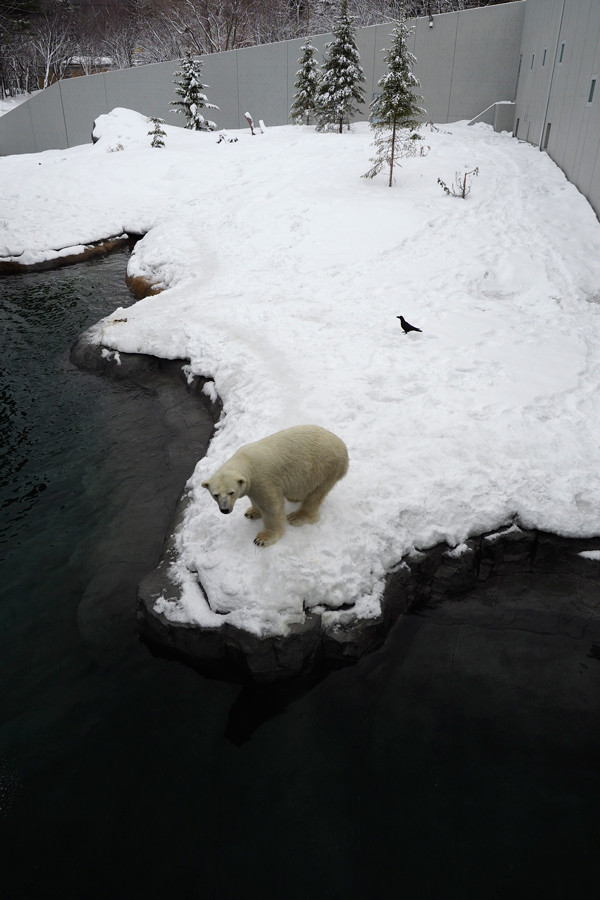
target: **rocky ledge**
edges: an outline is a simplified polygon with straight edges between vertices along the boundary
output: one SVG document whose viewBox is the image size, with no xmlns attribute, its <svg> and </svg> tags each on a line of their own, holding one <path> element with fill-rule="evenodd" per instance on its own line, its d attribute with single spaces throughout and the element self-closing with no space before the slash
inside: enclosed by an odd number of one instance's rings
<svg viewBox="0 0 600 900">
<path fill-rule="evenodd" d="M 62 248 L 51 251 L 53 255 L 48 258 L 43 258 L 33 261 L 24 261 L 34 259 L 35 253 L 20 257 L 0 258 L 0 275 L 44 271 L 50 270 L 81 262 L 93 258 L 106 255 L 120 248 L 133 245 L 140 236 L 123 233 L 103 240 L 75 247 Z"/>
<path fill-rule="evenodd" d="M 497 531 L 470 539 L 457 550 L 443 543 L 406 558 L 387 577 L 379 616 L 371 619 L 358 619 L 350 625 L 325 626 L 318 614 L 307 614 L 304 624 L 293 627 L 287 635 L 262 637 L 242 631 L 226 622 L 218 628 L 206 629 L 170 621 L 153 608 L 158 597 L 176 601 L 179 589 L 169 578 L 169 566 L 175 554 L 170 544 L 159 566 L 141 582 L 138 597 L 138 620 L 140 631 L 149 643 L 196 666 L 203 671 L 217 676 L 247 678 L 257 682 L 273 682 L 304 674 L 308 671 L 353 662 L 382 645 L 390 629 L 401 615 L 411 610 L 465 597 L 480 584 L 509 575 L 533 573 L 571 575 L 575 579 L 596 579 L 600 591 L 600 539 L 574 540 L 534 530 L 524 530 L 512 524 Z"/>
<path fill-rule="evenodd" d="M 207 673 L 220 677 L 266 683 L 279 681 L 345 663 L 351 663 L 381 646 L 394 623 L 407 611 L 464 597 L 481 584 L 507 575 L 553 574 L 570 575 L 574 582 L 596 580 L 600 595 L 600 538 L 572 539 L 521 527 L 513 521 L 493 532 L 471 538 L 455 549 L 443 544 L 419 551 L 402 560 L 387 577 L 378 618 L 358 619 L 347 625 L 326 625 L 317 613 L 307 613 L 304 624 L 292 627 L 286 635 L 257 636 L 224 622 L 219 628 L 201 628 L 195 625 L 173 622 L 154 609 L 159 596 L 172 601 L 178 600 L 179 588 L 170 577 L 170 566 L 175 557 L 174 536 L 188 501 L 184 495 L 179 504 L 160 564 L 139 584 L 137 617 L 140 635 L 155 653 L 181 659 Z M 153 372 L 170 373 L 181 382 L 183 389 L 193 392 L 209 411 L 216 423 L 221 413 L 220 402 L 212 403 L 203 391 L 207 379 L 197 378 L 189 385 L 182 373 L 186 360 L 167 361 L 144 355 L 116 354 L 96 343 L 93 327 L 79 339 L 72 349 L 71 358 L 78 367 L 113 377 L 135 380 L 142 376 L 146 379 Z"/>
</svg>

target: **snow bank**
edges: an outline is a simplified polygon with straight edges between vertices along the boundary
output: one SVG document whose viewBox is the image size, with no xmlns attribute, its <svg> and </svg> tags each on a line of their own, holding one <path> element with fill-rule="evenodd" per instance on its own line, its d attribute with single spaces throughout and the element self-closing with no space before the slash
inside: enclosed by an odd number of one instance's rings
<svg viewBox="0 0 600 900">
<path fill-rule="evenodd" d="M 306 127 L 271 128 L 261 137 L 240 130 L 237 143 L 217 143 L 217 136 L 166 126 L 166 149 L 151 149 L 146 120 L 134 112 L 116 110 L 98 120 L 96 145 L 0 160 L 0 176 L 9 189 L 0 226 L 1 255 L 84 243 L 122 231 L 147 232 L 131 259 L 129 272 L 160 283 L 165 291 L 127 308 L 126 321 L 100 327 L 102 343 L 112 350 L 188 359 L 193 373 L 212 377 L 225 411 L 206 458 L 199 462 L 188 484 L 190 503 L 177 539 L 178 557 L 173 574 L 182 586 L 180 603 L 163 601 L 161 610 L 169 619 L 211 626 L 227 621 L 257 633 L 284 631 L 316 606 L 328 622 L 377 614 L 385 573 L 410 551 L 445 541 L 459 549 L 469 535 L 490 531 L 516 517 L 523 526 L 581 538 L 600 533 L 600 279 L 600 227 L 589 205 L 546 155 L 484 125 L 457 124 L 423 132 L 428 155 L 404 161 L 391 190 L 384 173 L 372 182 L 359 178 L 369 165 L 371 135 L 365 122 L 344 135 L 318 134 Z M 300 422 L 320 424 L 342 436 L 350 451 L 350 471 L 325 500 L 320 523 L 288 531 L 271 549 L 257 549 L 252 541 L 258 525 L 244 518 L 244 501 L 224 517 L 200 484 L 242 444 Z M 477 167 L 480 172 L 466 201 L 446 196 L 436 182 Z M 401 313 L 423 332 L 404 335 L 395 316 Z"/>
<path fill-rule="evenodd" d="M 35 94 L 24 93 L 13 97 L 5 97 L 4 99 L 0 99 L 0 117 L 29 99 Z"/>
</svg>

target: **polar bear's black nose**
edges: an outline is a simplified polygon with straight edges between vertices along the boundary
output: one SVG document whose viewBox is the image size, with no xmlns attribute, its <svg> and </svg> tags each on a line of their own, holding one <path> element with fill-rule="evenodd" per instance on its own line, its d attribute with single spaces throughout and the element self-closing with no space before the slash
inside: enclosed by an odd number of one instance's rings
<svg viewBox="0 0 600 900">
<path fill-rule="evenodd" d="M 221 508 L 221 512 L 224 514 L 228 514 L 232 511 L 229 509 L 225 509 Z"/>
</svg>

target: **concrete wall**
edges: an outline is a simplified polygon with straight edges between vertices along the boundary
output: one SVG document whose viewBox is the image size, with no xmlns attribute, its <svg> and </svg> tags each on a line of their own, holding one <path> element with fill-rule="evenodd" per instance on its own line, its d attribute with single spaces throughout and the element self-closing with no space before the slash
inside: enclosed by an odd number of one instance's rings
<svg viewBox="0 0 600 900">
<path fill-rule="evenodd" d="M 499 132 L 506 131 L 512 132 L 514 127 L 515 120 L 514 116 L 515 106 L 514 102 L 504 101 L 499 101 L 486 109 L 472 120 L 468 122 L 469 126 L 481 122 L 491 125 L 495 131 Z"/>
<path fill-rule="evenodd" d="M 596 213 L 600 218 L 600 0 L 527 0 L 520 56 L 520 71 L 515 114 L 515 136 L 539 146 L 561 167 L 567 176 L 589 200 Z M 593 102 L 588 102 L 593 77 L 597 79 Z"/>
<path fill-rule="evenodd" d="M 443 122 L 472 118 L 497 100 L 515 100 L 516 75 L 525 9 L 524 0 L 512 3 L 435 16 L 432 29 L 427 18 L 416 19 L 411 48 L 417 58 L 415 73 L 420 81 L 428 120 Z M 178 62 L 169 62 L 60 81 L 0 118 L 0 155 L 64 148 L 89 142 L 94 119 L 116 107 L 128 107 L 148 116 L 158 115 L 171 124 L 184 125 L 184 118 L 173 114 L 170 104 L 176 97 L 172 78 Z M 267 125 L 288 124 L 302 39 L 204 56 L 203 74 L 209 101 L 220 107 L 209 115 L 220 128 L 245 127 L 244 113 L 248 110 L 256 121 L 263 119 Z M 359 116 L 368 119 L 368 105 L 377 90 L 377 81 L 386 71 L 381 49 L 390 45 L 391 24 L 358 29 L 357 42 L 365 75 L 366 103 Z M 319 35 L 312 39 L 321 62 L 325 44 L 333 35 Z"/>
<path fill-rule="evenodd" d="M 526 4 L 522 2 L 474 9 L 434 17 L 434 28 L 429 30 L 427 18 L 418 20 L 414 53 L 417 57 L 415 73 L 421 82 L 429 119 L 439 122 L 471 119 L 494 102 L 515 100 L 518 54 L 513 41 L 520 41 Z M 444 28 L 444 39 L 436 43 L 435 31 Z"/>
</svg>

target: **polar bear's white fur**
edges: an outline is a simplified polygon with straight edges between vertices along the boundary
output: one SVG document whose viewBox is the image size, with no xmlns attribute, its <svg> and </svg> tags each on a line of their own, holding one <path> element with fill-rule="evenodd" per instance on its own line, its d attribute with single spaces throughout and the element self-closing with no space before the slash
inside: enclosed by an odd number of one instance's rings
<svg viewBox="0 0 600 900">
<path fill-rule="evenodd" d="M 224 514 L 231 512 L 237 499 L 248 495 L 251 505 L 244 514 L 251 519 L 263 517 L 263 528 L 253 541 L 259 546 L 270 546 L 282 537 L 285 527 L 285 500 L 302 504 L 298 509 L 287 516 L 288 522 L 295 526 L 318 521 L 320 504 L 335 483 L 345 475 L 348 469 L 348 451 L 343 441 L 333 433 L 316 425 L 304 425 L 289 428 L 243 446 L 208 480 L 201 483 L 211 494 Z"/>
</svg>

